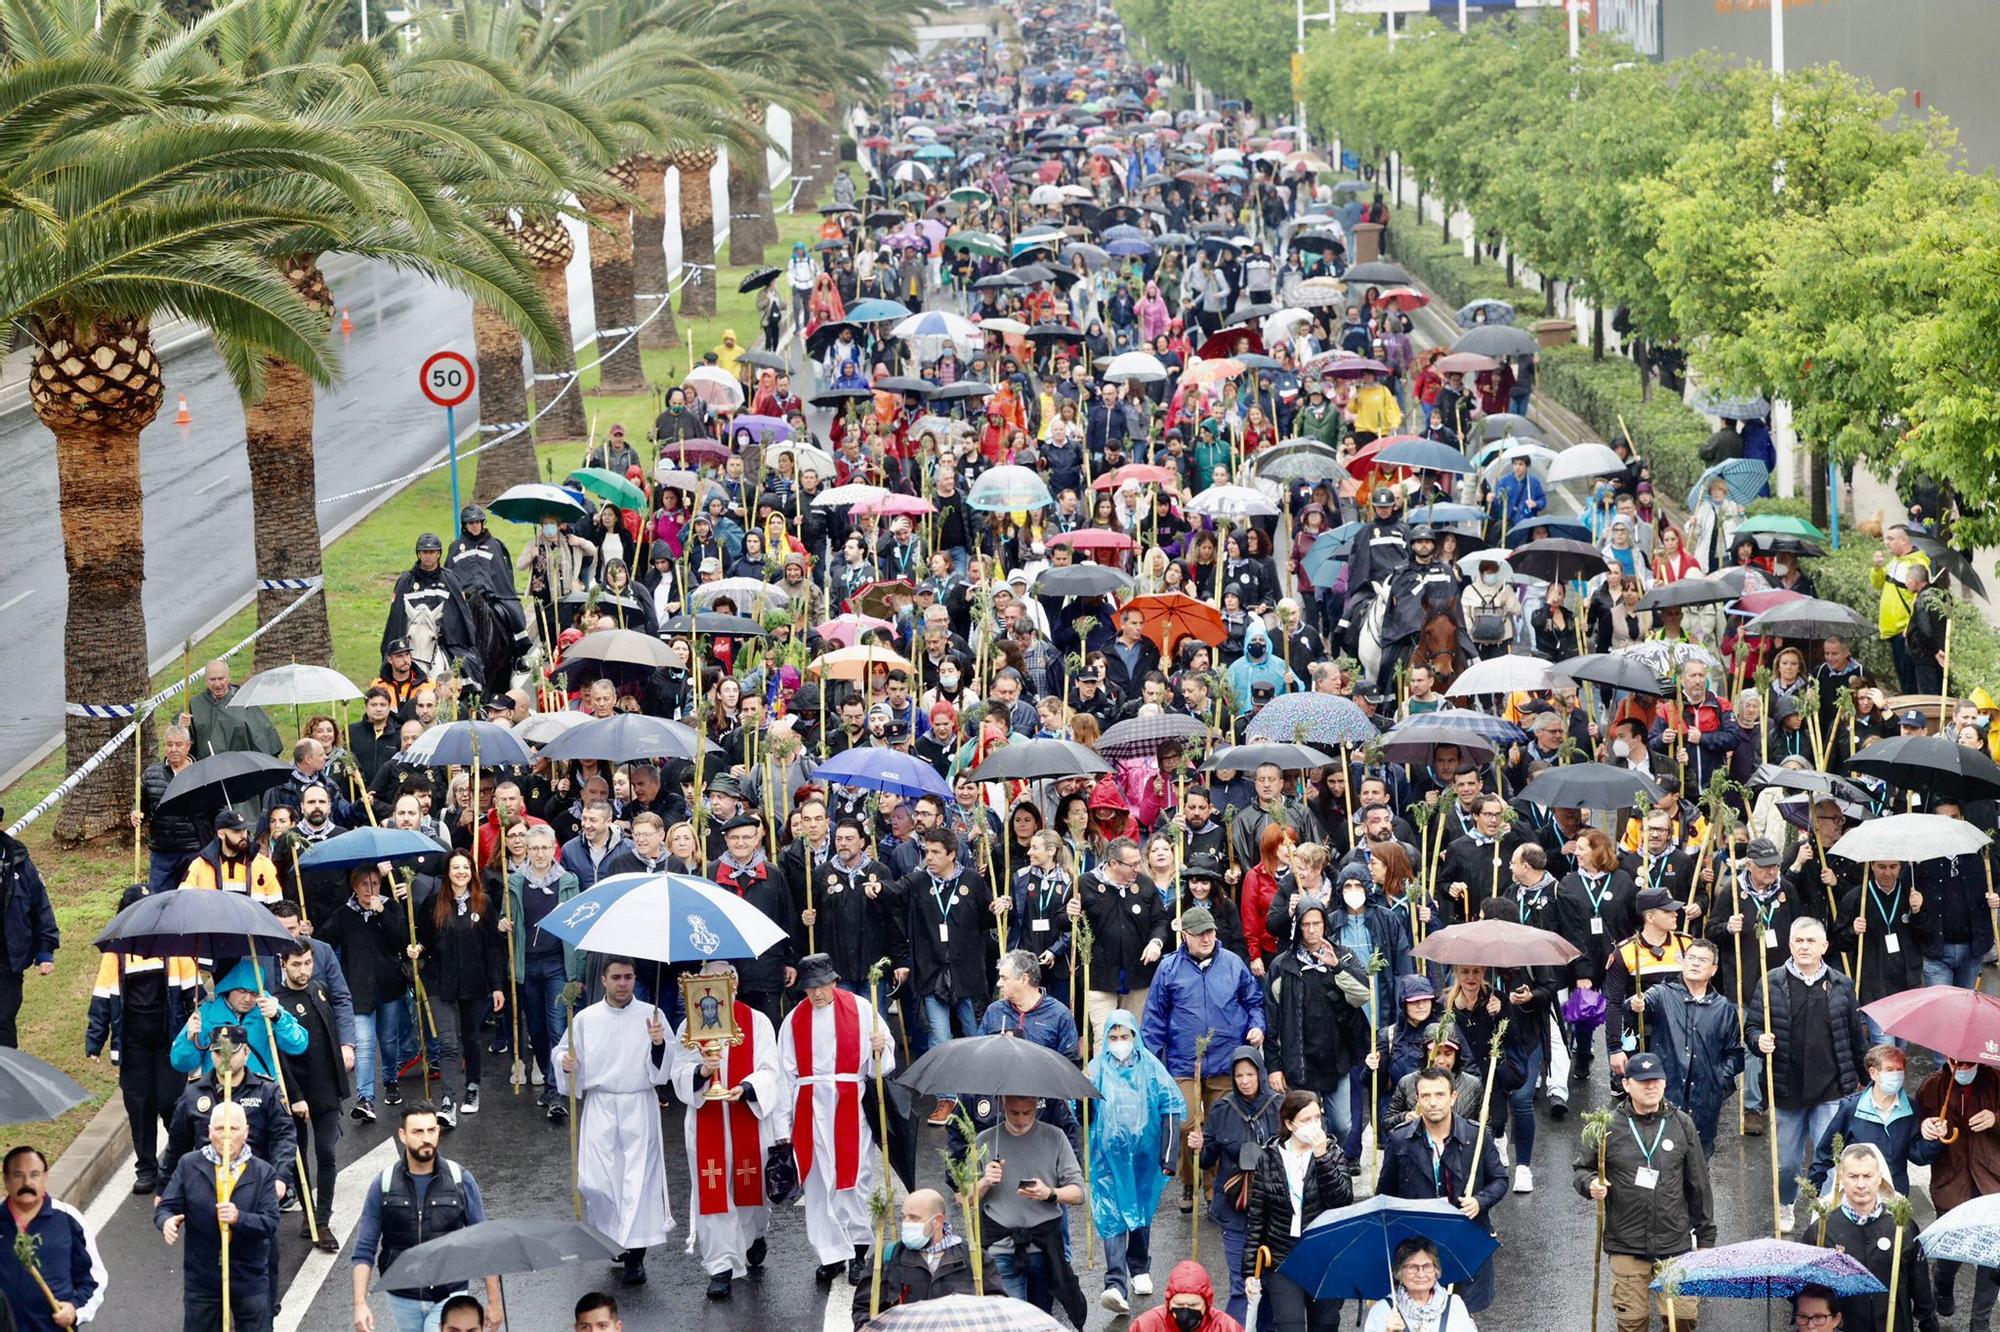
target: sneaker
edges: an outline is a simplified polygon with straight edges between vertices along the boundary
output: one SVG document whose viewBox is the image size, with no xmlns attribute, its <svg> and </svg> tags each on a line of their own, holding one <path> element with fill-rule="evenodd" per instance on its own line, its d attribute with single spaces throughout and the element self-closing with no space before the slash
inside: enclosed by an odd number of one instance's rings
<svg viewBox="0 0 2000 1332">
<path fill-rule="evenodd" d="M 1518 1164 L 1514 1170 L 1513 1193 L 1524 1194 L 1532 1193 L 1534 1186 L 1531 1168 L 1525 1164 Z"/>
<path fill-rule="evenodd" d="M 1192 1185 L 1188 1184 L 1184 1186 L 1181 1192 L 1178 1204 L 1178 1209 L 1182 1215 L 1192 1214 L 1194 1208 L 1194 1197 Z"/>
<path fill-rule="evenodd" d="M 280 1206 L 281 1213 L 300 1213 L 303 1209 L 297 1193 L 288 1192 L 281 1201 Z"/>
<path fill-rule="evenodd" d="M 1785 1237 L 1789 1237 L 1795 1229 L 1795 1208 L 1793 1204 L 1783 1204 L 1780 1209 L 1779 1220 L 1780 1229 Z"/>
<path fill-rule="evenodd" d="M 1761 1112 L 1751 1111 L 1745 1111 L 1744 1116 L 1743 1135 L 1751 1137 L 1763 1136 L 1766 1130 L 1765 1116 Z"/>
<path fill-rule="evenodd" d="M 1139 1296 L 1150 1296 L 1153 1292 L 1153 1283 L 1149 1273 L 1141 1273 L 1132 1275 L 1131 1284 L 1132 1293 Z"/>
<path fill-rule="evenodd" d="M 460 1112 L 467 1115 L 476 1114 L 479 1110 L 479 1084 L 475 1083 L 466 1084 L 464 1099 L 458 1104 Z"/>
<path fill-rule="evenodd" d="M 1549 1104 L 1549 1111 L 1552 1119 L 1559 1122 L 1566 1118 L 1568 1110 L 1567 1099 L 1551 1097 Z"/>
<path fill-rule="evenodd" d="M 1100 1298 L 1100 1305 L 1115 1316 L 1123 1316 L 1129 1314 L 1130 1307 L 1126 1296 L 1114 1286 L 1107 1286 L 1103 1291 Z"/>
<path fill-rule="evenodd" d="M 927 1122 L 932 1126 L 942 1126 L 950 1123 L 957 1111 L 957 1103 L 954 1099 L 945 1098 L 938 1101 Z"/>
<path fill-rule="evenodd" d="M 439 1105 L 437 1113 L 437 1120 L 447 1129 L 456 1129 L 458 1115 L 456 1105 L 447 1096 Z"/>
<path fill-rule="evenodd" d="M 403 1099 L 398 1082 L 393 1081 L 385 1083 L 382 1090 L 382 1101 L 384 1105 L 392 1107 L 402 1105 Z"/>
<path fill-rule="evenodd" d="M 366 1099 L 357 1101 L 350 1111 L 351 1117 L 356 1120 L 368 1123 L 376 1123 L 378 1117 L 372 1102 Z"/>
<path fill-rule="evenodd" d="M 510 1052 L 510 1042 L 508 1036 L 504 1034 L 496 1034 L 488 1044 L 486 1053 L 496 1056 L 504 1056 Z"/>
<path fill-rule="evenodd" d="M 546 1116 L 551 1123 L 564 1123 L 569 1117 L 568 1106 L 559 1099 L 552 1099 L 548 1104 L 546 1110 Z"/>
<path fill-rule="evenodd" d="M 544 1086 L 546 1081 L 539 1064 L 530 1064 L 530 1084 L 537 1087 Z"/>
</svg>

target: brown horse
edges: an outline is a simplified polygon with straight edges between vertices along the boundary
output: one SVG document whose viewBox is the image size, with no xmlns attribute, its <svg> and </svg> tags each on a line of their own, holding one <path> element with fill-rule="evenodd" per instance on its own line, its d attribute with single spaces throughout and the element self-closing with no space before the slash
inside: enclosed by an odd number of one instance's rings
<svg viewBox="0 0 2000 1332">
<path fill-rule="evenodd" d="M 1466 663 L 1462 649 L 1459 626 L 1449 614 L 1435 612 L 1426 620 L 1413 648 L 1410 660 L 1411 665 L 1424 664 L 1432 669 L 1439 690 L 1445 689 Z"/>
</svg>

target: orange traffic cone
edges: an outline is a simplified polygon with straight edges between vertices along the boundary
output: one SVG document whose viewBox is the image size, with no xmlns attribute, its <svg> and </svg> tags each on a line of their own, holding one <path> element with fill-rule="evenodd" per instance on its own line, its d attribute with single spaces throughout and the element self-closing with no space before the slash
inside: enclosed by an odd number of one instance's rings
<svg viewBox="0 0 2000 1332">
<path fill-rule="evenodd" d="M 342 307 L 339 328 L 343 336 L 351 335 L 355 329 L 347 308 Z"/>
<path fill-rule="evenodd" d="M 175 419 L 175 425 L 191 425 L 191 416 L 185 395 L 181 393 L 178 397 L 178 407 Z"/>
</svg>

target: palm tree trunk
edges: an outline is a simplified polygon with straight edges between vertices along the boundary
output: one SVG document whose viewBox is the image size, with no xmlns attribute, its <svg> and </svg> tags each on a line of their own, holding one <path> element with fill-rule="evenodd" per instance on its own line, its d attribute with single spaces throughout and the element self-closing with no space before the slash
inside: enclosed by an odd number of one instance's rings
<svg viewBox="0 0 2000 1332">
<path fill-rule="evenodd" d="M 574 243 L 560 217 L 532 217 L 524 219 L 516 234 L 523 251 L 536 266 L 538 287 L 564 336 L 547 361 L 536 365 L 535 404 L 556 403 L 546 416 L 541 417 L 535 432 L 537 439 L 581 439 L 587 432 L 586 418 L 580 394 L 575 387 L 556 397 L 574 377 L 576 365 L 570 334 L 571 324 L 566 270 L 574 255 Z"/>
<path fill-rule="evenodd" d="M 713 317 L 717 310 L 713 203 L 710 190 L 710 175 L 716 158 L 713 150 L 678 155 L 677 162 L 681 175 L 680 200 L 683 260 L 692 270 L 682 293 L 681 314 L 683 318 Z"/>
<path fill-rule="evenodd" d="M 825 163 L 822 154 L 827 142 L 827 131 L 817 116 L 824 113 L 823 103 L 816 103 L 814 115 L 798 114 L 793 116 L 790 158 L 792 172 L 798 186 L 793 200 L 799 209 L 808 210 L 818 207 L 826 182 L 824 173 Z"/>
<path fill-rule="evenodd" d="M 140 476 L 140 433 L 160 411 L 162 385 L 146 318 L 105 316 L 81 330 L 65 315 L 53 312 L 30 321 L 38 350 L 29 385 L 37 416 L 55 437 L 68 598 L 65 632 L 65 692 L 71 702 L 95 705 L 131 704 L 148 693 L 149 675 L 144 601 L 143 499 Z M 74 843 L 123 827 L 131 806 L 135 764 L 146 762 L 151 727 L 141 726 L 137 744 L 122 747 L 81 784 L 61 807 L 54 833 L 58 841 Z M 66 752 L 79 764 L 124 727 L 124 719 L 71 716 L 65 717 Z"/>
<path fill-rule="evenodd" d="M 484 303 L 474 303 L 473 314 L 481 421 L 491 425 L 526 421 L 528 416 L 521 335 L 506 319 Z M 538 479 L 535 445 L 529 433 L 524 430 L 481 454 L 477 468 L 475 497 L 482 503 L 489 502 L 513 485 L 531 483 Z"/>
<path fill-rule="evenodd" d="M 633 238 L 630 207 L 621 199 L 592 195 L 581 201 L 596 224 L 588 235 L 594 309 L 598 331 L 597 352 L 600 357 L 616 347 L 600 365 L 599 394 L 622 395 L 646 392 L 643 364 L 636 338 L 625 342 L 625 331 L 634 325 Z"/>
<path fill-rule="evenodd" d="M 246 447 L 250 470 L 257 579 L 262 580 L 314 580 L 322 575 L 320 533 L 316 505 L 315 391 L 308 375 L 289 362 L 266 357 L 264 396 L 245 406 Z M 322 590 L 257 642 L 255 660 L 258 671 L 295 662 L 332 666 L 332 645 L 326 598 Z M 296 255 L 280 264 L 293 288 L 330 323 L 334 300 L 314 255 Z M 301 590 L 277 590 L 258 587 L 258 624 L 267 624 L 308 592 Z"/>
<path fill-rule="evenodd" d="M 659 306 L 669 290 L 670 280 L 664 249 L 664 210 L 665 162 L 648 154 L 638 159 L 636 189 L 640 204 L 633 217 L 633 277 L 636 305 L 642 318 Z M 677 332 L 670 302 L 640 331 L 638 345 L 643 350 L 671 349 L 677 345 Z"/>
<path fill-rule="evenodd" d="M 732 146 L 728 154 L 727 177 L 727 192 L 729 212 L 729 263 L 735 267 L 758 266 L 764 263 L 764 244 L 755 224 L 756 204 L 756 189 L 749 166 L 751 156 L 762 157 L 763 148 L 746 151 Z"/>
</svg>

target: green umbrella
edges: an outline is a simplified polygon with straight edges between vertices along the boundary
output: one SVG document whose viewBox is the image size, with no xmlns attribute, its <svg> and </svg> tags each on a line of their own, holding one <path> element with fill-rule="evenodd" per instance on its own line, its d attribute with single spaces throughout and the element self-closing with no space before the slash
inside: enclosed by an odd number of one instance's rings
<svg viewBox="0 0 2000 1332">
<path fill-rule="evenodd" d="M 1827 535 L 1812 522 L 1804 518 L 1784 514 L 1768 513 L 1749 516 L 1737 528 L 1738 535 L 1749 535 L 1763 533 L 1797 537 L 1821 543 L 1829 541 Z"/>
<path fill-rule="evenodd" d="M 623 508 L 643 511 L 649 507 L 645 493 L 637 484 L 606 468 L 588 467 L 578 469 L 570 473 L 567 479 L 577 484 L 586 492 Z"/>
<path fill-rule="evenodd" d="M 946 198 L 964 204 L 988 204 L 992 202 L 992 196 L 984 189 L 974 186 L 965 186 L 952 190 Z"/>
<path fill-rule="evenodd" d="M 983 233 L 969 232 L 950 235 L 941 243 L 947 248 L 959 248 L 974 254 L 996 258 L 1007 258 L 1006 244 L 995 237 Z"/>
</svg>

